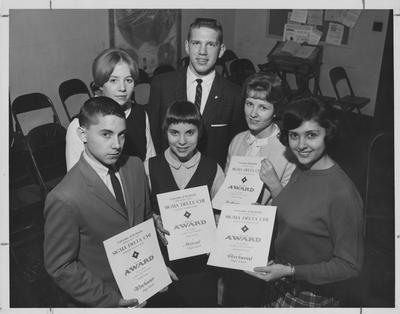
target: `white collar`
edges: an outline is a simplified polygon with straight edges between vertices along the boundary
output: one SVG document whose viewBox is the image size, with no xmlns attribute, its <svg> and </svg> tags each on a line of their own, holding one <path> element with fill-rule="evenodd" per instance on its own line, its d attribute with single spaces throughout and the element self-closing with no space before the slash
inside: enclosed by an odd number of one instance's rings
<svg viewBox="0 0 400 314">
<path fill-rule="evenodd" d="M 274 123 L 272 133 L 268 136 L 263 138 L 259 138 L 255 137 L 249 130 L 247 137 L 246 135 L 246 140 L 248 144 L 248 145 L 263 146 L 268 144 L 270 138 L 277 137 L 279 134 L 280 130 L 278 126 Z"/>
<path fill-rule="evenodd" d="M 195 83 L 197 84 L 196 80 L 200 78 L 203 82 L 201 83 L 204 85 L 210 86 L 212 83 L 215 77 L 216 73 L 215 68 L 213 71 L 206 75 L 201 77 L 198 76 L 193 73 L 189 66 L 188 65 L 187 72 L 187 80 L 191 83 Z"/>
<path fill-rule="evenodd" d="M 95 171 L 99 176 L 99 177 L 103 179 L 104 178 L 108 175 L 109 169 L 98 161 L 92 158 L 87 154 L 85 150 L 83 152 L 83 156 L 85 159 L 89 164 Z"/>
<path fill-rule="evenodd" d="M 182 166 L 188 169 L 198 164 L 201 156 L 200 152 L 198 150 L 192 157 L 192 158 L 185 162 L 181 162 L 176 159 L 171 155 L 174 153 L 172 153 L 170 148 L 167 148 L 164 153 L 164 155 L 169 165 L 174 168 L 178 170 Z"/>
</svg>

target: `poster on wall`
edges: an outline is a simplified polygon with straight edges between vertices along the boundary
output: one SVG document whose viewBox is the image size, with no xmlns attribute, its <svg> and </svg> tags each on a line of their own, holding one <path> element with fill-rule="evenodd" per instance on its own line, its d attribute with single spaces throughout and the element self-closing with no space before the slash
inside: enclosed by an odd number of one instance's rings
<svg viewBox="0 0 400 314">
<path fill-rule="evenodd" d="M 180 48 L 181 10 L 175 9 L 114 9 L 109 10 L 110 40 L 110 47 L 117 47 L 126 49 L 138 63 L 140 68 L 144 70 L 151 76 L 154 70 L 160 65 L 173 65 L 175 68 L 180 57 Z"/>
<path fill-rule="evenodd" d="M 361 13 L 361 10 L 301 10 L 279 9 L 268 10 L 266 30 L 266 36 L 280 38 L 284 41 L 293 39 L 300 43 L 305 41 L 309 44 L 318 44 L 320 41 L 325 43 L 342 46 L 346 46 L 350 45 L 351 39 L 351 33 L 357 22 Z M 333 42 L 331 37 L 326 38 L 332 27 L 329 23 L 336 23 L 343 30 L 340 37 L 336 36 Z M 340 42 L 336 41 L 340 38 Z"/>
</svg>

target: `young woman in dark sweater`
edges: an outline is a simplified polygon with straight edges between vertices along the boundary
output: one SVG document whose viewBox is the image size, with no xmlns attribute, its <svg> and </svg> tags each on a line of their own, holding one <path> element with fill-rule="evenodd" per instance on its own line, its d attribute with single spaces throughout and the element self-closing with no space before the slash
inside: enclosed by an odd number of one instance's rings
<svg viewBox="0 0 400 314">
<path fill-rule="evenodd" d="M 288 183 L 274 200 L 272 204 L 277 206 L 277 230 L 273 244 L 275 256 L 274 261 L 270 261 L 267 266 L 256 267 L 254 272 L 248 273 L 263 280 L 273 282 L 274 297 L 268 306 L 275 307 L 331 307 L 340 305 L 336 292 L 339 283 L 359 275 L 362 267 L 363 255 L 363 227 L 362 200 L 354 184 L 340 167 L 327 153 L 327 149 L 336 134 L 337 125 L 329 107 L 315 98 L 304 98 L 289 104 L 284 113 L 281 134 L 281 142 L 289 147 L 297 159 L 298 166 Z M 277 179 L 272 169 L 261 169 L 260 176 L 266 184 L 276 184 Z"/>
</svg>

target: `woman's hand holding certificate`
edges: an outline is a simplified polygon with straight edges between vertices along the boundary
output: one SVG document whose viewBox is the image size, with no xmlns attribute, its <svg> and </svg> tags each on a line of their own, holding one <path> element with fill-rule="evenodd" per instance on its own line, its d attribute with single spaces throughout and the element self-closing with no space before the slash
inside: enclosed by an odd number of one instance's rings
<svg viewBox="0 0 400 314">
<path fill-rule="evenodd" d="M 209 265 L 242 270 L 253 271 L 254 267 L 267 264 L 276 211 L 276 207 L 271 206 L 232 204 L 225 204 L 222 211 L 217 231 L 215 243 L 207 263 Z"/>
</svg>

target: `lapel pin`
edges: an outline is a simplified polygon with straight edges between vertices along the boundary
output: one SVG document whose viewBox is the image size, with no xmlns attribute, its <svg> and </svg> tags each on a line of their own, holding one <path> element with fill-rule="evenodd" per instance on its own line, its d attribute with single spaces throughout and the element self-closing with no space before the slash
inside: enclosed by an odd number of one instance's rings
<svg viewBox="0 0 400 314">
<path fill-rule="evenodd" d="M 214 98 L 214 99 L 218 99 L 218 98 L 217 94 Z"/>
</svg>

